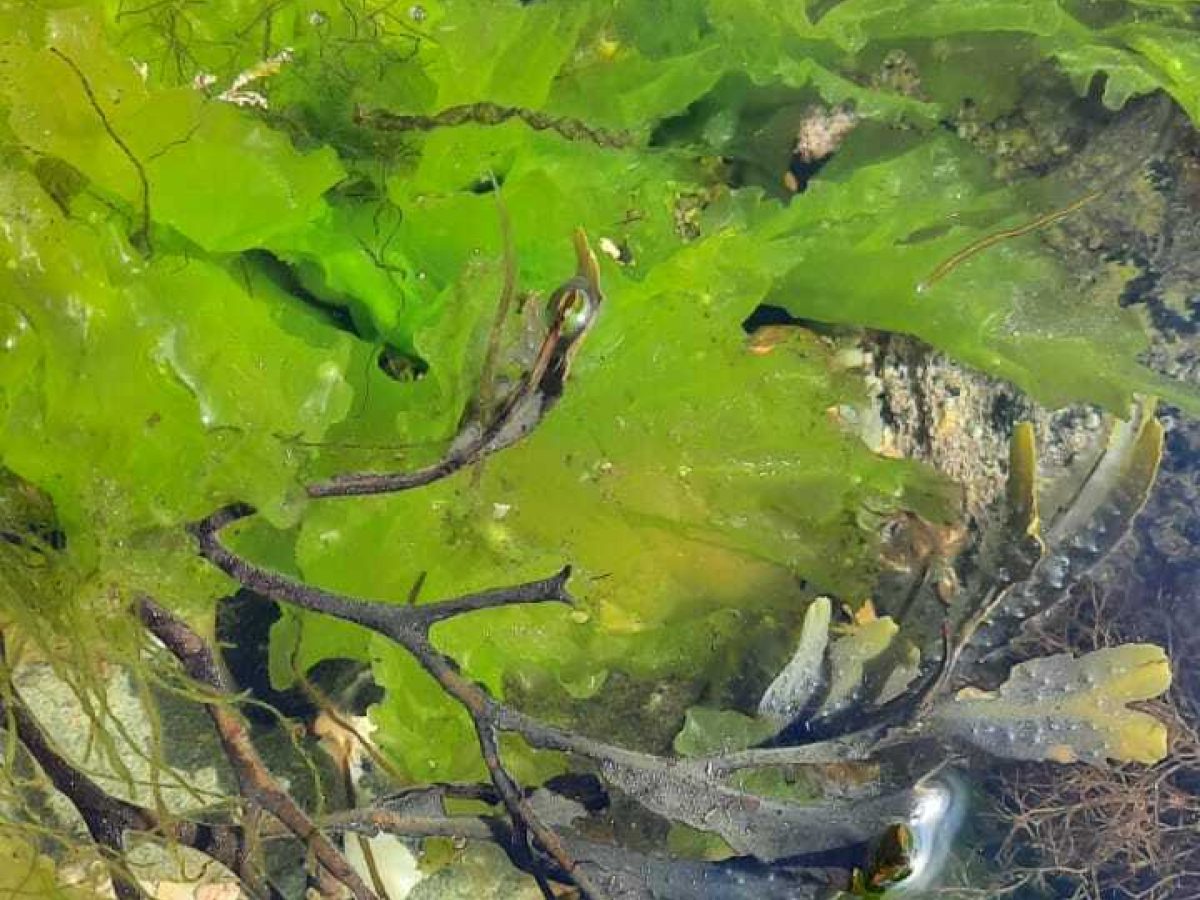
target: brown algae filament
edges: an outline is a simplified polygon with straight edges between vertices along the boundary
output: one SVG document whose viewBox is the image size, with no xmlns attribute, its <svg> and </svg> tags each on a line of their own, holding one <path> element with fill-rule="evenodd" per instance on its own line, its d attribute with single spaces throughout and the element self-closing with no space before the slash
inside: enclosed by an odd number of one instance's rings
<svg viewBox="0 0 1200 900">
<path fill-rule="evenodd" d="M 1074 201 L 1065 207 L 1051 211 L 1020 225 L 988 234 L 971 243 L 943 261 L 922 281 L 916 287 L 917 293 L 922 294 L 969 258 L 1003 241 L 1023 236 L 1052 224 L 1075 212 L 1101 195 L 1104 191 L 1096 190 Z"/>
</svg>

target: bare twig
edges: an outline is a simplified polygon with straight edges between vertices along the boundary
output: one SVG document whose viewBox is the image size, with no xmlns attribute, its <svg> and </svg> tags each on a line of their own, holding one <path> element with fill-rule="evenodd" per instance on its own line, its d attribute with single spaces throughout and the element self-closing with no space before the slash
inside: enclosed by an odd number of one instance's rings
<svg viewBox="0 0 1200 900">
<path fill-rule="evenodd" d="M 402 644 L 406 648 L 435 624 L 462 613 L 510 605 L 546 602 L 575 603 L 565 587 L 571 568 L 566 567 L 550 577 L 512 586 L 482 591 L 418 606 L 392 604 L 362 600 L 313 587 L 258 566 L 232 552 L 220 542 L 218 534 L 226 526 L 256 514 L 254 508 L 244 504 L 235 504 L 223 508 L 188 528 L 198 540 L 201 554 L 245 587 L 290 605 L 329 615 L 373 630 Z"/>
<path fill-rule="evenodd" d="M 237 826 L 205 823 L 179 818 L 164 819 L 151 810 L 109 794 L 56 749 L 17 691 L 5 666 L 3 691 L 0 695 L 0 717 L 50 780 L 51 784 L 70 801 L 81 817 L 92 839 L 104 853 L 117 897 L 121 900 L 141 900 L 145 895 L 121 862 L 126 835 L 131 832 L 142 833 L 197 850 L 215 860 L 240 878 L 244 867 L 244 831 Z M 250 896 L 282 900 L 282 896 L 269 882 L 256 878 L 241 880 Z M 3 641 L 0 635 L 0 662 L 3 658 Z"/>
<path fill-rule="evenodd" d="M 342 854 L 320 831 L 306 813 L 278 783 L 264 764 L 249 736 L 245 722 L 229 705 L 231 689 L 225 674 L 208 644 L 183 621 L 148 597 L 141 597 L 138 602 L 138 613 L 143 625 L 155 635 L 180 662 L 188 676 L 216 692 L 213 700 L 206 705 L 226 754 L 236 774 L 241 794 L 249 803 L 269 813 L 286 826 L 309 850 L 318 862 L 358 900 L 377 900 L 375 893 L 364 883 Z"/>
<path fill-rule="evenodd" d="M 556 289 L 549 300 L 550 323 L 533 363 L 515 387 L 495 409 L 481 409 L 484 420 L 468 423 L 443 458 L 423 468 L 406 472 L 372 472 L 344 474 L 306 486 L 307 494 L 314 499 L 403 492 L 436 482 L 521 440 L 537 426 L 561 396 L 575 355 L 594 322 L 603 300 L 597 261 L 582 230 L 577 230 L 574 239 L 577 263 L 575 274 Z"/>
<path fill-rule="evenodd" d="M 571 566 L 566 566 L 548 578 L 508 587 L 491 589 L 469 594 L 446 600 L 408 608 L 413 615 L 426 628 L 456 616 L 471 612 L 520 604 L 532 604 L 550 601 L 573 605 L 575 601 L 566 588 L 571 572 Z"/>
</svg>

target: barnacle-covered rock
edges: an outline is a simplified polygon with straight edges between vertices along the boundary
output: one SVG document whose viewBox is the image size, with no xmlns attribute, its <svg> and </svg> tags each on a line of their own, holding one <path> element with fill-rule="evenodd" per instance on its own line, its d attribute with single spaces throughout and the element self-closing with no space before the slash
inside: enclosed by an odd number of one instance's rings
<svg viewBox="0 0 1200 900">
<path fill-rule="evenodd" d="M 944 736 L 963 739 L 995 755 L 1020 760 L 1048 760 L 1067 764 L 1079 760 L 1101 765 L 1107 759 L 1124 762 L 1157 763 L 1167 754 L 1167 728 L 1153 716 L 1127 707 L 1127 703 L 1155 698 L 1169 688 L 1171 673 L 1164 649 L 1152 644 L 1129 644 L 1095 651 L 1078 658 L 1063 654 L 1027 661 L 1014 667 L 1007 681 L 993 693 L 967 687 L 935 708 L 929 728 Z"/>
</svg>

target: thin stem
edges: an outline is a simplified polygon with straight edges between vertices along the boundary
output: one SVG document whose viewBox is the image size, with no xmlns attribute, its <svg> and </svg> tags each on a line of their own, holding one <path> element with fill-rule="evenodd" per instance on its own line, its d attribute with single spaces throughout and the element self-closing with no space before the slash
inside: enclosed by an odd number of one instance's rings
<svg viewBox="0 0 1200 900">
<path fill-rule="evenodd" d="M 597 260 L 582 230 L 578 228 L 573 237 L 576 255 L 576 273 L 553 292 L 548 305 L 551 320 L 532 364 L 512 391 L 503 398 L 495 411 L 482 405 L 478 412 L 485 418 L 470 421 L 443 458 L 423 468 L 406 472 L 371 472 L 343 474 L 306 486 L 308 497 L 316 499 L 404 492 L 439 481 L 521 440 L 534 430 L 562 395 L 576 353 L 594 323 L 603 300 Z M 485 396 L 490 392 L 490 378 L 484 388 Z M 506 278 L 505 297 L 512 291 Z M 506 254 L 506 265 L 513 265 L 513 260 Z"/>
<path fill-rule="evenodd" d="M 249 896 L 283 900 L 270 882 L 246 881 L 239 876 L 245 844 L 244 831 L 236 826 L 204 823 L 179 818 L 161 819 L 154 811 L 109 794 L 56 749 L 13 685 L 4 658 L 3 637 L 0 633 L 0 665 L 5 681 L 0 687 L 0 717 L 59 792 L 64 795 L 80 815 L 92 839 L 104 853 L 117 895 L 122 900 L 145 897 L 140 887 L 121 863 L 126 833 L 142 833 L 192 848 L 208 856 L 238 876 Z"/>
<path fill-rule="evenodd" d="M 210 646 L 183 621 L 148 597 L 141 597 L 138 603 L 138 612 L 143 625 L 156 636 L 179 661 L 190 677 L 212 689 L 217 695 L 206 705 L 227 756 L 237 776 L 240 792 L 252 805 L 270 813 L 304 843 L 320 865 L 349 890 L 356 900 L 378 900 L 338 849 L 322 834 L 310 818 L 278 783 L 264 764 L 250 737 L 244 720 L 229 708 L 230 685 Z"/>
<path fill-rule="evenodd" d="M 577 119 L 552 116 L 538 111 L 488 102 L 480 102 L 451 107 L 432 115 L 400 115 L 381 110 L 361 110 L 356 113 L 356 122 L 381 131 L 425 131 L 462 125 L 499 125 L 514 119 L 537 131 L 551 131 L 568 140 L 589 142 L 602 147 L 615 149 L 630 146 L 637 140 L 629 133 L 608 131 L 593 127 Z"/>
<path fill-rule="evenodd" d="M 566 588 L 572 570 L 570 566 L 564 566 L 560 571 L 548 578 L 507 587 L 494 588 L 424 605 L 406 608 L 413 614 L 412 619 L 419 621 L 425 629 L 435 624 L 466 613 L 521 604 L 533 604 L 547 602 L 558 602 L 568 605 L 574 605 L 575 601 Z"/>
<path fill-rule="evenodd" d="M 49 51 L 60 59 L 71 69 L 78 79 L 89 103 L 97 115 L 106 133 L 134 168 L 140 187 L 141 225 L 139 229 L 130 239 L 136 245 L 150 252 L 150 187 L 145 168 L 124 140 L 114 128 L 99 101 L 87 77 L 78 65 L 68 56 L 56 47 L 50 46 Z"/>
</svg>

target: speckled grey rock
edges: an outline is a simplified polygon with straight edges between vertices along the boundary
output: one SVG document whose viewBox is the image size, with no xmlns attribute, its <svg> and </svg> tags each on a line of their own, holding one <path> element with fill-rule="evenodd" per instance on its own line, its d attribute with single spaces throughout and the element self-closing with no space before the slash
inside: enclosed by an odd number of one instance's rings
<svg viewBox="0 0 1200 900">
<path fill-rule="evenodd" d="M 473 845 L 466 848 L 456 860 L 417 885 L 408 900 L 539 900 L 542 896 L 533 879 L 513 869 L 500 849 L 489 845 Z"/>
</svg>

